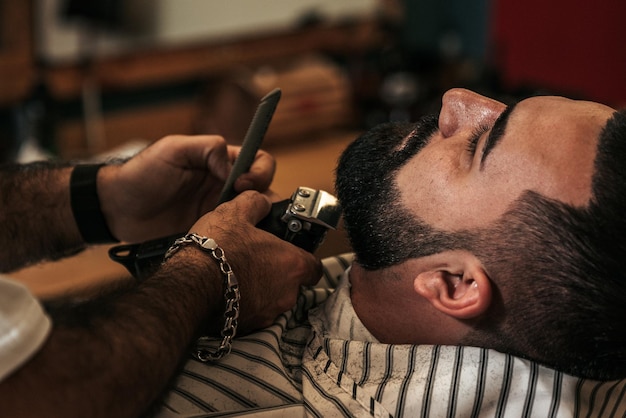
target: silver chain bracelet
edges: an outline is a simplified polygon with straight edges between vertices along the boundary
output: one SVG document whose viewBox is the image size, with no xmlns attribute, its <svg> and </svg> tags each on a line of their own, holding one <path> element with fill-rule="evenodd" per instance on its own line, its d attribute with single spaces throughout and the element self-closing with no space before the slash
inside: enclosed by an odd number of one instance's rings
<svg viewBox="0 0 626 418">
<path fill-rule="evenodd" d="M 207 347 L 198 347 L 193 355 L 197 359 L 203 362 L 219 360 L 230 353 L 232 346 L 232 339 L 236 336 L 240 306 L 240 293 L 237 279 L 229 263 L 227 262 L 224 251 L 212 238 L 208 238 L 195 233 L 189 233 L 175 241 L 165 254 L 164 261 L 168 260 L 175 253 L 184 245 L 189 244 L 197 244 L 202 250 L 211 254 L 212 258 L 219 262 L 219 266 L 221 271 L 224 276 L 224 295 L 226 306 L 224 314 L 225 322 L 221 332 L 222 341 L 217 349 L 213 350 Z"/>
</svg>

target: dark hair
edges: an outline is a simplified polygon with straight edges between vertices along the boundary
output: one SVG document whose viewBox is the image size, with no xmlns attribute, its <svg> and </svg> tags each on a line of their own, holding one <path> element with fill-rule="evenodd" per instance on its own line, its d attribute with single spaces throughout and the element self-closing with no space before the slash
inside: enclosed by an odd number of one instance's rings
<svg viewBox="0 0 626 418">
<path fill-rule="evenodd" d="M 468 343 L 483 341 L 497 349 L 533 359 L 573 375 L 603 380 L 626 377 L 626 166 L 626 111 L 616 112 L 603 129 L 599 138 L 592 182 L 592 198 L 586 207 L 578 208 L 527 191 L 506 214 L 488 231 L 479 232 L 479 236 L 490 235 L 490 241 L 498 243 L 496 248 L 481 239 L 476 241 L 475 252 L 489 271 L 490 276 L 507 296 L 506 308 L 487 319 L 486 323 L 479 325 L 476 333 L 468 337 Z"/>
<path fill-rule="evenodd" d="M 436 240 L 430 246 L 427 239 L 432 238 L 435 233 L 429 226 L 415 219 L 414 215 L 405 209 L 400 202 L 400 194 L 394 182 L 395 174 L 406 162 L 426 145 L 438 127 L 438 118 L 433 115 L 427 115 L 416 124 L 396 123 L 387 123 L 379 125 L 368 131 L 351 144 L 342 154 L 336 170 L 336 191 L 343 210 L 344 224 L 359 264 L 366 269 L 374 270 L 390 266 L 411 258 L 427 255 L 439 251 L 443 243 Z M 414 245 L 415 241 L 421 242 L 419 248 Z M 443 233 L 442 238 L 447 238 L 447 234 Z"/>
<path fill-rule="evenodd" d="M 385 174 L 386 187 L 377 179 L 375 192 L 366 199 L 355 197 L 364 190 L 356 187 L 349 175 L 358 163 L 359 155 L 341 157 L 347 163 L 338 169 L 337 192 L 344 208 L 344 220 L 359 263 L 368 269 L 374 270 L 400 263 L 405 260 L 447 250 L 464 249 L 473 252 L 482 262 L 496 288 L 491 310 L 462 343 L 492 348 L 536 361 L 572 375 L 602 380 L 626 378 L 626 167 L 626 111 L 616 112 L 603 129 L 598 142 L 592 186 L 592 198 L 586 207 L 575 207 L 530 191 L 525 192 L 498 221 L 489 227 L 451 233 L 434 229 L 419 220 L 397 202 L 398 192 L 392 180 L 399 166 L 394 164 Z M 369 172 L 373 167 L 362 168 L 362 172 Z"/>
</svg>

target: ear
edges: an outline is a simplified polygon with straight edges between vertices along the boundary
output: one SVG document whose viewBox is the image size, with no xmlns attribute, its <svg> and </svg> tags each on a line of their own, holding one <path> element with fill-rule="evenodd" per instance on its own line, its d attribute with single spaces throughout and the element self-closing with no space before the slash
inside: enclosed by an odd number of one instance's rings
<svg viewBox="0 0 626 418">
<path fill-rule="evenodd" d="M 465 255 L 460 259 L 456 258 L 453 263 L 445 263 L 422 272 L 414 280 L 414 288 L 416 292 L 426 299 L 438 310 L 457 319 L 469 319 L 477 317 L 484 313 L 490 306 L 492 298 L 492 284 L 483 268 L 481 263 L 472 255 Z"/>
</svg>

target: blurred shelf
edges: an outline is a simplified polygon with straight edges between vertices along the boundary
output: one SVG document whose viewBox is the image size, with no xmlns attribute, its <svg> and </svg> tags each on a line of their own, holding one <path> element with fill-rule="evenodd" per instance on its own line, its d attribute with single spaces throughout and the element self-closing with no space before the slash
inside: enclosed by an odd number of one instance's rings
<svg viewBox="0 0 626 418">
<path fill-rule="evenodd" d="M 29 93 L 36 79 L 36 72 L 34 67 L 32 29 L 32 17 L 31 0 L 22 1 L 0 0 L 0 106 L 10 104 L 24 99 Z"/>
<path fill-rule="evenodd" d="M 135 88 L 167 82 L 206 77 L 227 72 L 234 67 L 245 65 L 257 65 L 291 57 L 297 54 L 315 52 L 327 52 L 348 55 L 357 53 L 378 44 L 382 39 L 382 33 L 374 21 L 361 21 L 348 24 L 328 26 L 324 25 L 251 38 L 250 37 L 188 47 L 169 47 L 159 48 L 99 59 L 93 62 L 89 75 L 104 89 L 114 89 Z M 59 100 L 76 97 L 80 94 L 86 70 L 78 65 L 54 66 L 46 69 L 44 77 L 51 92 Z"/>
</svg>

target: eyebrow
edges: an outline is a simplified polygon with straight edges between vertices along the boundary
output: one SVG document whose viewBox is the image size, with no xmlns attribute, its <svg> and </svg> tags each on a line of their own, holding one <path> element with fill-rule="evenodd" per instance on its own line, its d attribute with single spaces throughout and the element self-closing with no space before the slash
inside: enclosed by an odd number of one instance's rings
<svg viewBox="0 0 626 418">
<path fill-rule="evenodd" d="M 484 144 L 480 162 L 480 168 L 483 168 L 486 158 L 503 137 L 511 114 L 519 102 L 515 102 L 507 107 L 499 116 L 495 122 Z"/>
</svg>

